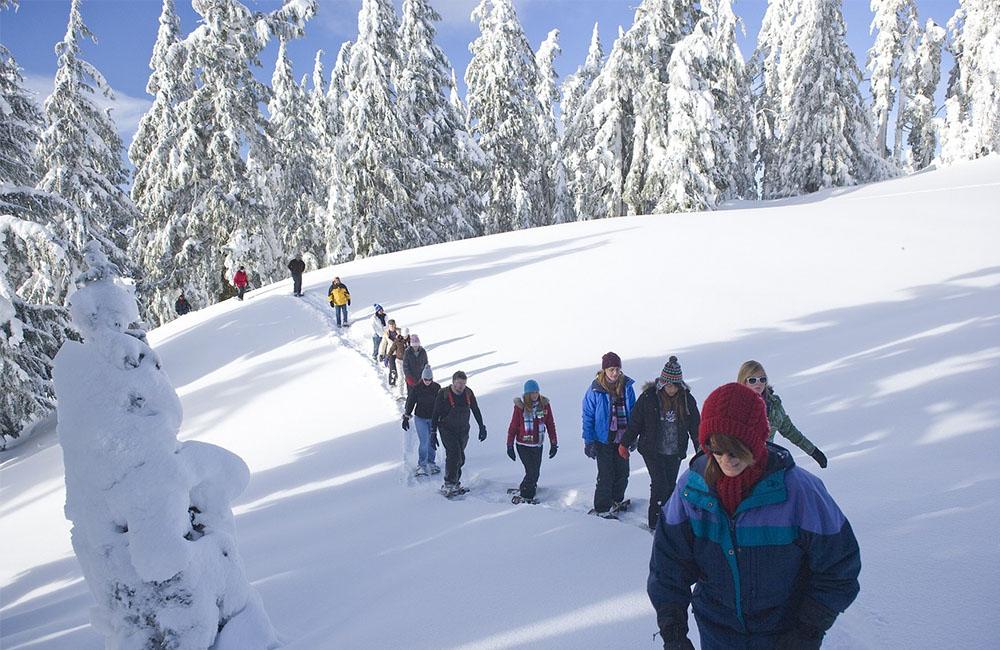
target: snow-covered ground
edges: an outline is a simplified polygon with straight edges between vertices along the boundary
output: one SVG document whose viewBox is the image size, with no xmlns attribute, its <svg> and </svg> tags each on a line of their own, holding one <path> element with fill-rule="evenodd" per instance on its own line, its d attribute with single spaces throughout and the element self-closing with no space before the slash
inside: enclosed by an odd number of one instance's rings
<svg viewBox="0 0 1000 650">
<path fill-rule="evenodd" d="M 862 594 L 828 635 L 828 648 L 983 648 L 1000 646 L 995 604 L 1000 598 L 997 525 L 1000 514 L 1000 396 L 1000 158 L 988 159 L 874 185 L 706 214 L 681 214 L 577 223 L 448 244 L 359 261 L 306 275 L 306 298 L 292 298 L 288 281 L 189 315 L 149 333 L 185 407 L 181 438 L 212 442 L 238 453 L 253 471 L 250 486 L 236 506 L 240 551 L 273 622 L 290 648 L 509 648 L 654 647 L 655 618 L 644 593 L 651 536 L 643 527 L 649 485 L 640 456 L 634 455 L 629 492 L 636 510 L 620 523 L 588 516 L 596 470 L 579 441 L 580 400 L 606 350 L 623 357 L 626 373 L 641 383 L 655 376 L 669 354 L 677 354 L 699 402 L 750 357 L 762 361 L 796 424 L 831 458 L 826 471 L 796 450 L 796 460 L 821 477 L 854 525 L 863 553 Z M 91 598 L 70 547 L 60 447 L 53 433 L 45 433 L 1 458 L 0 515 L 0 648 L 102 648 L 87 620 Z M 462 368 L 480 399 L 490 433 L 486 443 L 470 442 L 464 482 L 474 491 L 453 503 L 436 494 L 437 481 L 406 478 L 398 405 L 382 387 L 380 374 L 368 358 L 370 303 L 377 302 L 424 341 L 439 381 Z M 512 506 L 504 491 L 520 481 L 522 468 L 505 457 L 504 441 L 513 399 L 530 376 L 552 400 L 561 444 L 557 457 L 543 462 L 538 506 Z M 337 333 L 323 295 L 335 272 L 351 287 L 354 326 Z"/>
</svg>

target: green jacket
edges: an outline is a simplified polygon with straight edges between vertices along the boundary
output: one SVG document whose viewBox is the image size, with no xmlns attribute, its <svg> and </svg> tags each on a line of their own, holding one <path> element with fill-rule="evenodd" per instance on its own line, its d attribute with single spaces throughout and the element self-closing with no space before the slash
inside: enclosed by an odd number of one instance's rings
<svg viewBox="0 0 1000 650">
<path fill-rule="evenodd" d="M 786 412 L 782 405 L 780 398 L 769 385 L 765 390 L 763 395 L 767 408 L 768 417 L 771 429 L 768 440 L 773 441 L 776 433 L 780 433 L 792 443 L 810 455 L 815 451 L 816 446 L 798 430 Z"/>
</svg>

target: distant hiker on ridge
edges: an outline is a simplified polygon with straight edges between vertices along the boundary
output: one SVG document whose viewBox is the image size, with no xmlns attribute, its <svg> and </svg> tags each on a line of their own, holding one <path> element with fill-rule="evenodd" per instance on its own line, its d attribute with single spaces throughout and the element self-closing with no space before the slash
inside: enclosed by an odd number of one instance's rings
<svg viewBox="0 0 1000 650">
<path fill-rule="evenodd" d="M 248 286 L 248 277 L 244 266 L 240 265 L 233 279 L 233 283 L 238 291 L 237 297 L 242 302 L 246 291 Z"/>
<path fill-rule="evenodd" d="M 340 277 L 335 277 L 328 290 L 328 297 L 331 307 L 335 309 L 336 321 L 338 327 L 348 327 L 348 307 L 351 303 L 351 298 L 350 293 L 346 285 L 342 283 Z"/>
<path fill-rule="evenodd" d="M 373 351 L 372 356 L 373 360 L 378 359 L 380 343 L 386 330 L 387 324 L 386 314 L 382 306 L 377 303 L 373 305 L 374 311 L 371 321 L 373 333 L 372 335 L 373 345 Z"/>
<path fill-rule="evenodd" d="M 290 270 L 293 280 L 293 296 L 302 297 L 302 276 L 305 270 L 305 264 L 299 255 L 297 256 L 288 263 L 288 269 Z"/>
<path fill-rule="evenodd" d="M 182 291 L 179 296 L 175 302 L 175 311 L 178 316 L 182 316 L 190 312 L 192 308 L 190 304 L 185 297 Z"/>
</svg>

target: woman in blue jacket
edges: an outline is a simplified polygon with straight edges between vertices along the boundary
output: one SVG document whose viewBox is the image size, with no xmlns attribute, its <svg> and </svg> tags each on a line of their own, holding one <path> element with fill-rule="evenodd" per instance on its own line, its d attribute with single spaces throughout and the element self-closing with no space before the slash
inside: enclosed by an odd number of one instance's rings
<svg viewBox="0 0 1000 650">
<path fill-rule="evenodd" d="M 622 373 L 620 357 L 612 351 L 602 356 L 602 368 L 590 385 L 583 399 L 582 410 L 582 435 L 585 445 L 585 455 L 596 460 L 598 472 L 594 498 L 594 513 L 605 518 L 615 518 L 623 502 L 629 475 L 629 460 L 618 455 L 617 448 L 628 427 L 628 418 L 635 404 L 634 381 Z"/>
<path fill-rule="evenodd" d="M 655 535 L 647 587 L 666 649 L 693 648 L 687 636 L 687 608 L 691 605 L 699 630 L 703 650 L 738 648 L 755 649 L 816 649 L 835 620 L 853 601 L 859 592 L 860 552 L 850 524 L 819 479 L 796 465 L 787 450 L 767 442 L 770 428 L 764 403 L 749 387 L 732 382 L 715 390 L 704 402 L 699 430 L 701 449 L 663 510 Z"/>
</svg>

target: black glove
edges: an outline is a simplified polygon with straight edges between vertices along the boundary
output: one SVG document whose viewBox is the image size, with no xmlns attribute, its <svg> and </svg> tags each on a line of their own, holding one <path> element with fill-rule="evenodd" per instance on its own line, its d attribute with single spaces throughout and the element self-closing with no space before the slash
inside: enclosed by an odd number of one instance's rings
<svg viewBox="0 0 1000 650">
<path fill-rule="evenodd" d="M 664 639 L 664 650 L 694 650 L 694 647 L 692 643 L 685 634 L 681 639 L 668 641 Z"/>
<path fill-rule="evenodd" d="M 817 630 L 801 627 L 796 627 L 783 634 L 779 637 L 775 646 L 776 650 L 820 650 L 824 633 Z"/>
<path fill-rule="evenodd" d="M 820 467 L 825 469 L 827 467 L 828 463 L 827 457 L 825 455 L 819 448 L 815 448 L 813 452 L 809 455 L 819 464 Z"/>
<path fill-rule="evenodd" d="M 595 459 L 597 456 L 595 443 L 591 442 L 585 443 L 585 454 L 588 458 Z"/>
<path fill-rule="evenodd" d="M 347 302 L 347 305 L 349 306 L 351 305 L 351 301 L 350 298 Z"/>
<path fill-rule="evenodd" d="M 410 427 L 409 422 L 409 416 L 403 414 L 402 419 L 401 426 L 404 431 L 408 431 Z"/>
<path fill-rule="evenodd" d="M 678 608 L 670 608 L 657 615 L 657 621 L 665 650 L 693 650 L 693 645 L 688 637 L 687 610 Z"/>
<path fill-rule="evenodd" d="M 485 441 L 487 437 L 487 430 L 485 425 L 481 424 L 479 428 L 479 434 L 478 438 L 480 442 Z"/>
<path fill-rule="evenodd" d="M 516 460 L 515 450 L 513 445 L 509 445 L 507 448 L 507 454 L 509 458 L 513 461 L 517 461 Z"/>
<path fill-rule="evenodd" d="M 558 449 L 557 445 L 553 444 L 552 446 L 551 444 L 549 455 L 548 454 L 549 459 L 552 459 L 556 454 Z"/>
</svg>

